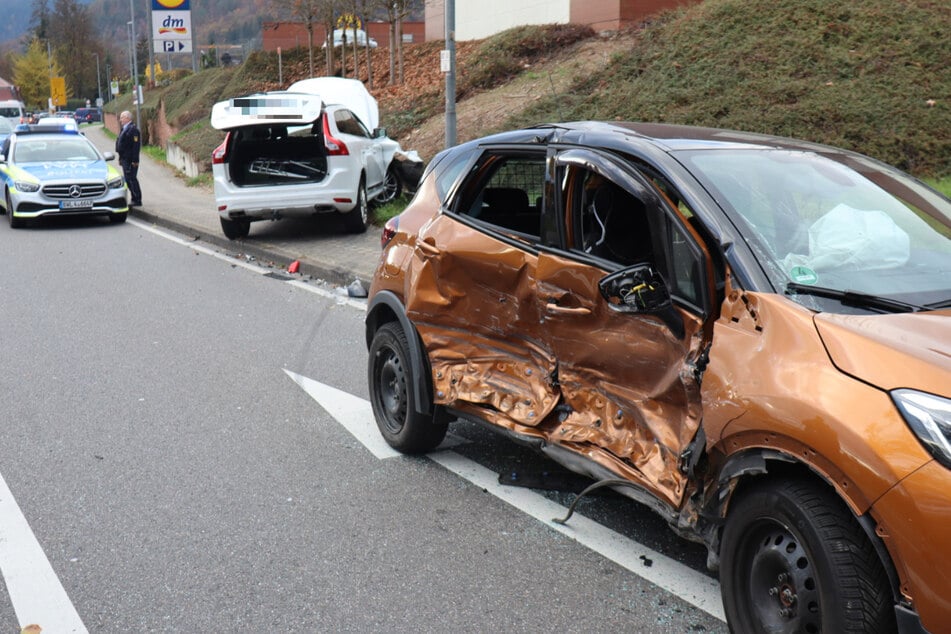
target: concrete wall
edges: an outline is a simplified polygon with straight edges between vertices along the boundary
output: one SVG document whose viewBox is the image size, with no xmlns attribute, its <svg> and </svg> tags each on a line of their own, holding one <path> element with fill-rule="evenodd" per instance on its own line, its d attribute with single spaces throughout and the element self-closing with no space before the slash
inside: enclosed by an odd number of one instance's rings
<svg viewBox="0 0 951 634">
<path fill-rule="evenodd" d="M 208 161 L 199 161 L 172 142 L 168 142 L 166 146 L 166 162 L 174 168 L 182 172 L 187 176 L 191 178 L 197 177 L 208 170 Z"/>
<path fill-rule="evenodd" d="M 570 19 L 570 8 L 573 0 L 481 0 L 477 1 L 465 0 L 456 0 L 455 7 L 456 42 L 484 38 L 512 27 L 533 24 L 569 23 Z M 444 4 L 440 2 L 426 2 L 426 40 L 445 39 L 445 17 Z M 616 0 L 607 0 L 611 4 L 616 4 Z M 598 0 L 593 4 L 600 4 L 603 0 Z M 590 4 L 593 0 L 584 0 Z"/>
<path fill-rule="evenodd" d="M 477 2 L 456 2 L 456 38 L 461 41 L 485 38 L 512 27 L 534 24 L 566 23 L 570 21 L 570 0 L 548 0 L 544 2 L 514 2 L 510 0 L 481 0 Z"/>
</svg>

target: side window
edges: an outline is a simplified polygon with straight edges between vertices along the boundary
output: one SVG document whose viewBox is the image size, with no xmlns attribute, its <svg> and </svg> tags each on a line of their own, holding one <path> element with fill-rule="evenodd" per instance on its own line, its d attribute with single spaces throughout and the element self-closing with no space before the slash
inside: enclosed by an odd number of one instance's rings
<svg viewBox="0 0 951 634">
<path fill-rule="evenodd" d="M 669 210 L 656 189 L 645 190 L 639 195 L 597 172 L 577 166 L 567 166 L 562 177 L 562 189 L 567 215 L 569 248 L 610 263 L 609 270 L 615 270 L 642 263 L 652 264 L 669 285 L 671 295 L 696 308 L 702 306 L 703 271 L 704 255 L 682 223 L 693 214 L 686 208 L 687 214 L 674 202 Z"/>
<path fill-rule="evenodd" d="M 593 171 L 571 166 L 566 173 L 565 208 L 571 210 L 569 238 L 571 248 L 616 264 L 620 268 L 637 263 L 654 261 L 654 250 L 651 229 L 648 218 L 648 208 L 645 202 L 605 177 Z"/>
<path fill-rule="evenodd" d="M 488 224 L 535 240 L 539 239 L 545 178 L 545 156 L 540 154 L 536 156 L 507 156 L 488 153 L 473 170 L 478 179 L 464 189 L 455 207 L 455 212 Z"/>
<path fill-rule="evenodd" d="M 667 268 L 668 272 L 667 281 L 671 288 L 671 294 L 686 300 L 697 307 L 702 305 L 703 260 L 700 256 L 687 233 L 678 222 L 669 216 L 665 217 L 670 248 L 667 254 L 668 258 Z"/>
<path fill-rule="evenodd" d="M 470 155 L 466 153 L 460 153 L 456 156 L 448 159 L 449 164 L 443 168 L 441 167 L 436 178 L 436 184 L 437 192 L 441 201 L 444 201 L 449 190 L 456 181 L 469 159 Z"/>
<path fill-rule="evenodd" d="M 364 126 L 350 111 L 341 109 L 334 112 L 334 117 L 337 128 L 341 133 L 369 138 L 370 134 Z"/>
</svg>

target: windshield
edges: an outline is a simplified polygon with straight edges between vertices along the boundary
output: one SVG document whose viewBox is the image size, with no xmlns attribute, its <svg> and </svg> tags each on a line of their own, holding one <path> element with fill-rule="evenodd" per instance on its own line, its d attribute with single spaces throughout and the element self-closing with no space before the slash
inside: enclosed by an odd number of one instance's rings
<svg viewBox="0 0 951 634">
<path fill-rule="evenodd" d="M 951 202 L 910 177 L 867 158 L 854 155 L 836 155 L 842 162 L 809 152 L 759 148 L 698 151 L 682 157 L 733 220 L 756 253 L 776 288 L 812 286 L 889 297 L 918 306 L 940 305 L 951 299 Z M 797 292 L 794 299 L 818 309 L 816 294 Z"/>
<path fill-rule="evenodd" d="M 99 156 L 93 146 L 82 138 L 77 137 L 72 138 L 41 140 L 21 140 L 15 147 L 14 160 L 19 163 L 41 162 L 84 161 L 99 160 Z"/>
</svg>

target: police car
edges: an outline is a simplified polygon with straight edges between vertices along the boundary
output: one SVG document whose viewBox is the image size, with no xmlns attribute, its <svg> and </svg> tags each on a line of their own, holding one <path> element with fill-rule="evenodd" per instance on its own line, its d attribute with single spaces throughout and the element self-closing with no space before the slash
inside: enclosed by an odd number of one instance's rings
<svg viewBox="0 0 951 634">
<path fill-rule="evenodd" d="M 73 127 L 38 124 L 19 127 L 0 147 L 0 174 L 3 184 L 3 211 L 7 216 L 11 227 L 22 227 L 28 220 L 48 216 L 105 215 L 114 223 L 125 222 L 128 212 L 128 190 L 120 170 L 106 162 L 116 159 L 113 152 L 103 154 L 84 136 Z"/>
</svg>

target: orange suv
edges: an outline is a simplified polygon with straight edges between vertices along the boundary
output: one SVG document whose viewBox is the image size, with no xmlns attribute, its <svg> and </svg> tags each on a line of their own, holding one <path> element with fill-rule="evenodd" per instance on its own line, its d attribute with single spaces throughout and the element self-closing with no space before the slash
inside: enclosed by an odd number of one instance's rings
<svg viewBox="0 0 951 634">
<path fill-rule="evenodd" d="M 433 158 L 408 209 L 387 225 L 366 315 L 369 392 L 380 432 L 392 447 L 411 454 L 436 448 L 454 419 L 482 422 L 536 448 L 573 471 L 603 481 L 662 515 L 678 534 L 708 546 L 710 567 L 719 567 L 724 608 L 734 632 L 948 631 L 951 614 L 951 355 L 951 201 L 902 172 L 862 155 L 809 142 L 731 131 L 652 124 L 579 122 L 507 132 L 450 148 Z"/>
</svg>

